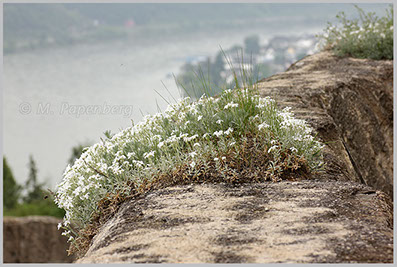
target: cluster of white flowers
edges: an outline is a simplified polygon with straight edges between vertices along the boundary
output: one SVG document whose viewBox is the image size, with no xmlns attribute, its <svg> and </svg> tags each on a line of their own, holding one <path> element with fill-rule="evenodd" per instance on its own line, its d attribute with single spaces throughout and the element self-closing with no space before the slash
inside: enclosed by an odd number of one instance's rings
<svg viewBox="0 0 397 267">
<path fill-rule="evenodd" d="M 290 111 L 291 109 L 292 108 L 288 107 L 279 112 L 278 111 L 278 115 L 281 119 L 280 125 L 282 129 L 292 129 L 301 128 L 304 132 L 311 133 L 311 128 L 307 126 L 306 122 L 303 120 L 294 118 L 294 114 Z"/>
<path fill-rule="evenodd" d="M 252 100 L 260 102 L 255 106 L 260 109 L 271 107 L 275 104 L 275 101 L 268 96 L 263 98 L 262 98 L 258 96 L 254 96 L 253 95 Z"/>
<path fill-rule="evenodd" d="M 155 153 L 155 151 L 151 151 L 147 153 L 144 153 L 144 158 L 146 158 L 153 157 Z"/>
<path fill-rule="evenodd" d="M 382 39 L 386 38 L 386 34 L 393 34 L 393 26 L 390 27 L 386 29 L 384 29 L 384 25 L 377 23 L 371 24 L 371 23 L 365 27 L 356 27 L 356 30 L 352 31 L 341 36 L 339 38 L 346 37 L 348 33 L 349 34 L 359 39 L 363 39 L 367 37 L 366 36 L 375 34 L 379 35 Z"/>
<path fill-rule="evenodd" d="M 348 20 L 343 13 L 338 16 L 339 22 L 336 26 L 330 25 L 325 29 L 324 34 L 321 35 L 322 39 L 320 42 L 322 47 L 332 47 L 337 54 L 341 56 L 349 55 L 354 57 L 378 59 L 392 59 L 393 49 L 393 9 L 391 5 L 385 15 L 381 17 L 374 16 L 374 14 L 366 13 L 362 10 L 358 8 L 360 19 Z"/>
<path fill-rule="evenodd" d="M 63 234 L 69 237 L 70 242 L 76 234 L 73 229 L 84 228 L 89 221 L 94 212 L 98 210 L 98 203 L 109 193 L 116 193 L 121 190 L 125 194 L 129 194 L 131 182 L 139 186 L 144 178 L 151 179 L 151 170 L 161 169 L 165 170 L 183 161 L 194 170 L 203 159 L 204 149 L 211 149 L 208 153 L 214 161 L 226 162 L 226 154 L 217 154 L 211 148 L 219 142 L 226 142 L 224 148 L 235 146 L 238 141 L 239 136 L 256 131 L 260 134 L 264 134 L 264 130 L 273 131 L 275 136 L 268 151 L 269 154 L 282 146 L 294 153 L 313 153 L 317 150 L 322 148 L 321 144 L 313 139 L 310 128 L 304 121 L 295 119 L 289 109 L 278 111 L 274 100 L 268 97 L 262 98 L 246 88 L 225 91 L 217 98 L 202 96 L 197 102 L 191 102 L 190 98 L 185 98 L 167 108 L 163 113 L 145 116 L 142 121 L 132 127 L 127 128 L 111 137 L 86 149 L 73 165 L 67 167 L 64 173 L 62 182 L 57 186 L 56 197 L 56 202 L 59 207 L 65 209 L 66 213 L 63 223 L 57 227 L 65 230 Z M 238 110 L 246 107 L 250 114 L 249 124 L 237 115 Z M 238 98 L 234 96 L 240 94 Z M 212 146 L 207 145 L 211 142 Z"/>
<path fill-rule="evenodd" d="M 233 128 L 230 128 L 230 126 L 227 130 L 223 131 L 224 130 L 215 131 L 213 134 L 218 137 L 223 136 L 221 135 L 226 135 L 226 136 L 231 134 L 233 132 Z"/>
<path fill-rule="evenodd" d="M 233 102 L 233 101 L 229 103 L 224 106 L 224 109 L 233 108 L 234 107 L 238 107 L 238 104 Z"/>
<path fill-rule="evenodd" d="M 393 35 L 393 25 L 387 28 L 383 25 L 378 23 L 370 24 L 362 26 L 354 25 L 353 24 L 352 29 L 346 29 L 342 26 L 338 27 L 333 26 L 329 27 L 323 35 L 324 38 L 328 38 L 331 36 L 336 36 L 336 39 L 339 40 L 346 38 L 350 36 L 354 38 L 360 39 L 362 40 L 371 36 L 377 35 L 384 39 L 387 34 Z"/>
<path fill-rule="evenodd" d="M 270 126 L 265 122 L 262 123 L 258 125 L 258 129 L 261 130 L 263 128 L 269 128 Z"/>
</svg>

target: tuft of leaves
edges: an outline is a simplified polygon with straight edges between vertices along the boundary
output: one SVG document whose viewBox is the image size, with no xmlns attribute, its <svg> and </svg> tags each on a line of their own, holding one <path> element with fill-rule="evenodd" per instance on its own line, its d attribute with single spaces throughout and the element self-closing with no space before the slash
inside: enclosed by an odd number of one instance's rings
<svg viewBox="0 0 397 267">
<path fill-rule="evenodd" d="M 323 168 L 322 144 L 312 135 L 312 130 L 306 122 L 295 118 L 289 107 L 279 110 L 275 101 L 269 97 L 261 97 L 250 70 L 241 69 L 239 74 L 234 72 L 236 89 L 223 90 L 217 97 L 212 97 L 209 82 L 202 78 L 202 96 L 195 102 L 189 97 L 178 100 L 175 104 L 170 104 L 164 112 L 146 116 L 142 121 L 115 134 L 105 133 L 106 138 L 99 143 L 85 149 L 79 158 L 66 168 L 62 181 L 56 188 L 55 203 L 66 211 L 64 221 L 57 226 L 64 229 L 63 235 L 68 236 L 71 243 L 69 252 L 82 255 L 101 224 L 115 212 L 123 201 L 146 193 L 151 190 L 177 184 L 197 182 L 224 182 L 233 183 L 275 181 L 307 177 Z"/>
<path fill-rule="evenodd" d="M 343 12 L 341 12 L 336 16 L 339 21 L 339 25 L 333 25 L 329 23 L 323 34 L 318 37 L 322 38 L 324 49 L 331 49 L 337 56 L 349 56 L 357 58 L 364 58 L 380 60 L 383 59 L 393 60 L 393 7 L 391 4 L 386 11 L 386 15 L 380 18 L 373 12 L 365 13 L 362 9 L 357 6 L 355 6 L 359 13 L 359 19 L 348 20 Z"/>
</svg>

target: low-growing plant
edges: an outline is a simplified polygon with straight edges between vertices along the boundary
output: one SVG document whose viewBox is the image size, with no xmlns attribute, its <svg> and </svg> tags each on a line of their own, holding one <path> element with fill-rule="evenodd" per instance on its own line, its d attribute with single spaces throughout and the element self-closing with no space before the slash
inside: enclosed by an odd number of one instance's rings
<svg viewBox="0 0 397 267">
<path fill-rule="evenodd" d="M 335 54 L 339 56 L 350 56 L 358 58 L 381 59 L 393 59 L 393 6 L 391 5 L 386 11 L 386 15 L 380 18 L 376 16 L 376 14 L 372 12 L 365 13 L 362 9 L 357 6 L 356 7 L 359 13 L 359 19 L 347 19 L 345 14 L 341 12 L 336 16 L 339 21 L 339 25 L 333 25 L 329 23 L 323 34 L 319 36 L 322 40 L 325 49 L 332 49 Z"/>
<path fill-rule="evenodd" d="M 196 102 L 187 97 L 169 105 L 165 112 L 146 116 L 143 121 L 114 135 L 107 134 L 106 138 L 86 149 L 73 165 L 66 168 L 63 180 L 57 187 L 55 202 L 66 211 L 63 223 L 59 224 L 72 244 L 69 252 L 77 252 L 87 245 L 87 240 L 95 234 L 95 221 L 110 210 L 114 211 L 113 204 L 124 200 L 130 196 L 144 193 L 151 189 L 176 184 L 207 181 L 235 183 L 254 181 L 277 181 L 299 176 L 308 176 L 311 172 L 320 170 L 323 164 L 322 151 L 323 146 L 312 134 L 312 130 L 304 120 L 295 119 L 289 107 L 279 111 L 274 100 L 269 97 L 262 98 L 249 73 L 243 72 L 241 82 L 236 80 L 236 85 L 240 88 L 224 90 L 218 97 L 212 97 L 206 92 Z"/>
</svg>

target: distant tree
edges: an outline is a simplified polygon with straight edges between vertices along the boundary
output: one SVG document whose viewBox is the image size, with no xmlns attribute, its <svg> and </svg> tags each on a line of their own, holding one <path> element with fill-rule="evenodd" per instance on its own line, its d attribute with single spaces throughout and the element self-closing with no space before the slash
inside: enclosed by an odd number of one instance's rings
<svg viewBox="0 0 397 267">
<path fill-rule="evenodd" d="M 234 45 L 226 51 L 230 54 L 237 54 L 237 53 L 241 54 L 243 50 L 243 47 L 239 45 Z"/>
<path fill-rule="evenodd" d="M 177 82 L 181 89 L 183 96 L 188 96 L 197 99 L 204 93 L 208 93 L 208 87 L 204 87 L 210 84 L 208 82 L 212 82 L 211 73 L 208 76 L 208 70 L 210 67 L 208 59 L 207 61 L 200 62 L 196 64 L 187 63 L 183 65 L 181 69 L 181 73 L 177 75 Z"/>
<path fill-rule="evenodd" d="M 44 184 L 38 183 L 37 176 L 37 172 L 38 172 L 35 161 L 34 160 L 32 155 L 30 155 L 29 160 L 29 176 L 27 181 L 25 185 L 25 188 L 27 192 L 27 194 L 24 198 L 24 202 L 29 203 L 31 203 L 42 199 L 44 195 L 44 191 L 43 188 Z"/>
<path fill-rule="evenodd" d="M 222 52 L 220 51 L 219 51 L 216 56 L 213 64 L 213 70 L 217 72 L 220 72 L 224 70 L 224 56 Z"/>
<path fill-rule="evenodd" d="M 37 182 L 37 169 L 36 164 L 32 156 L 29 157 L 29 176 L 24 188 L 28 193 L 23 197 L 23 201 L 19 204 L 18 201 L 22 187 L 16 183 L 12 175 L 12 173 L 4 157 L 3 160 L 3 178 L 4 192 L 3 197 L 5 209 L 3 215 L 6 216 L 18 216 L 16 217 L 33 215 L 50 216 L 54 216 L 61 219 L 65 214 L 64 210 L 57 207 L 57 206 L 54 202 L 52 194 L 43 189 L 45 183 L 41 184 Z"/>
<path fill-rule="evenodd" d="M 245 53 L 248 54 L 248 55 L 252 53 L 253 54 L 259 54 L 260 51 L 259 38 L 257 35 L 254 35 L 252 36 L 247 37 L 244 39 Z"/>
<path fill-rule="evenodd" d="M 216 86 L 220 87 L 221 86 L 225 83 L 224 82 L 222 78 L 221 73 L 225 70 L 224 65 L 225 61 L 224 60 L 224 56 L 222 52 L 220 51 L 219 51 L 216 56 L 214 61 L 210 68 L 213 83 L 217 85 Z"/>
<path fill-rule="evenodd" d="M 83 151 L 83 149 L 91 145 L 87 143 L 80 143 L 72 147 L 72 153 L 68 161 L 68 163 L 72 165 L 77 158 L 81 158 L 80 157 Z"/>
<path fill-rule="evenodd" d="M 7 163 L 7 161 L 5 157 L 3 157 L 3 199 L 4 207 L 8 209 L 11 209 L 15 207 L 18 202 L 18 200 L 20 196 L 21 186 L 17 184 L 15 180 L 11 170 Z"/>
</svg>

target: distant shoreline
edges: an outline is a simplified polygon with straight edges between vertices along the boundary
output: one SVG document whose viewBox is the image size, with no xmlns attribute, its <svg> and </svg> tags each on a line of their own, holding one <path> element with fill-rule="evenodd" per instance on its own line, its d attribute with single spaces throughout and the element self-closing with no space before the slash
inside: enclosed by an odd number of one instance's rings
<svg viewBox="0 0 397 267">
<path fill-rule="evenodd" d="M 300 26 L 311 25 L 316 21 L 320 22 L 321 19 L 306 19 L 298 17 L 272 18 L 260 18 L 253 20 L 242 19 L 229 21 L 209 21 L 198 23 L 187 23 L 182 25 L 177 23 L 164 25 L 153 25 L 135 26 L 132 28 L 128 28 L 120 26 L 109 26 L 105 25 L 82 33 L 78 36 L 67 36 L 62 40 L 57 40 L 53 37 L 49 36 L 41 39 L 30 39 L 14 41 L 4 40 L 4 55 L 16 54 L 18 53 L 53 48 L 72 46 L 82 44 L 91 44 L 99 42 L 109 42 L 121 40 L 147 39 L 155 41 L 156 37 L 160 34 L 166 34 L 171 36 L 197 34 L 207 31 L 208 28 L 215 32 L 220 31 L 234 31 L 238 29 L 244 30 L 254 28 L 269 27 L 269 24 L 277 23 L 280 19 L 285 20 L 285 19 L 294 20 Z"/>
</svg>

